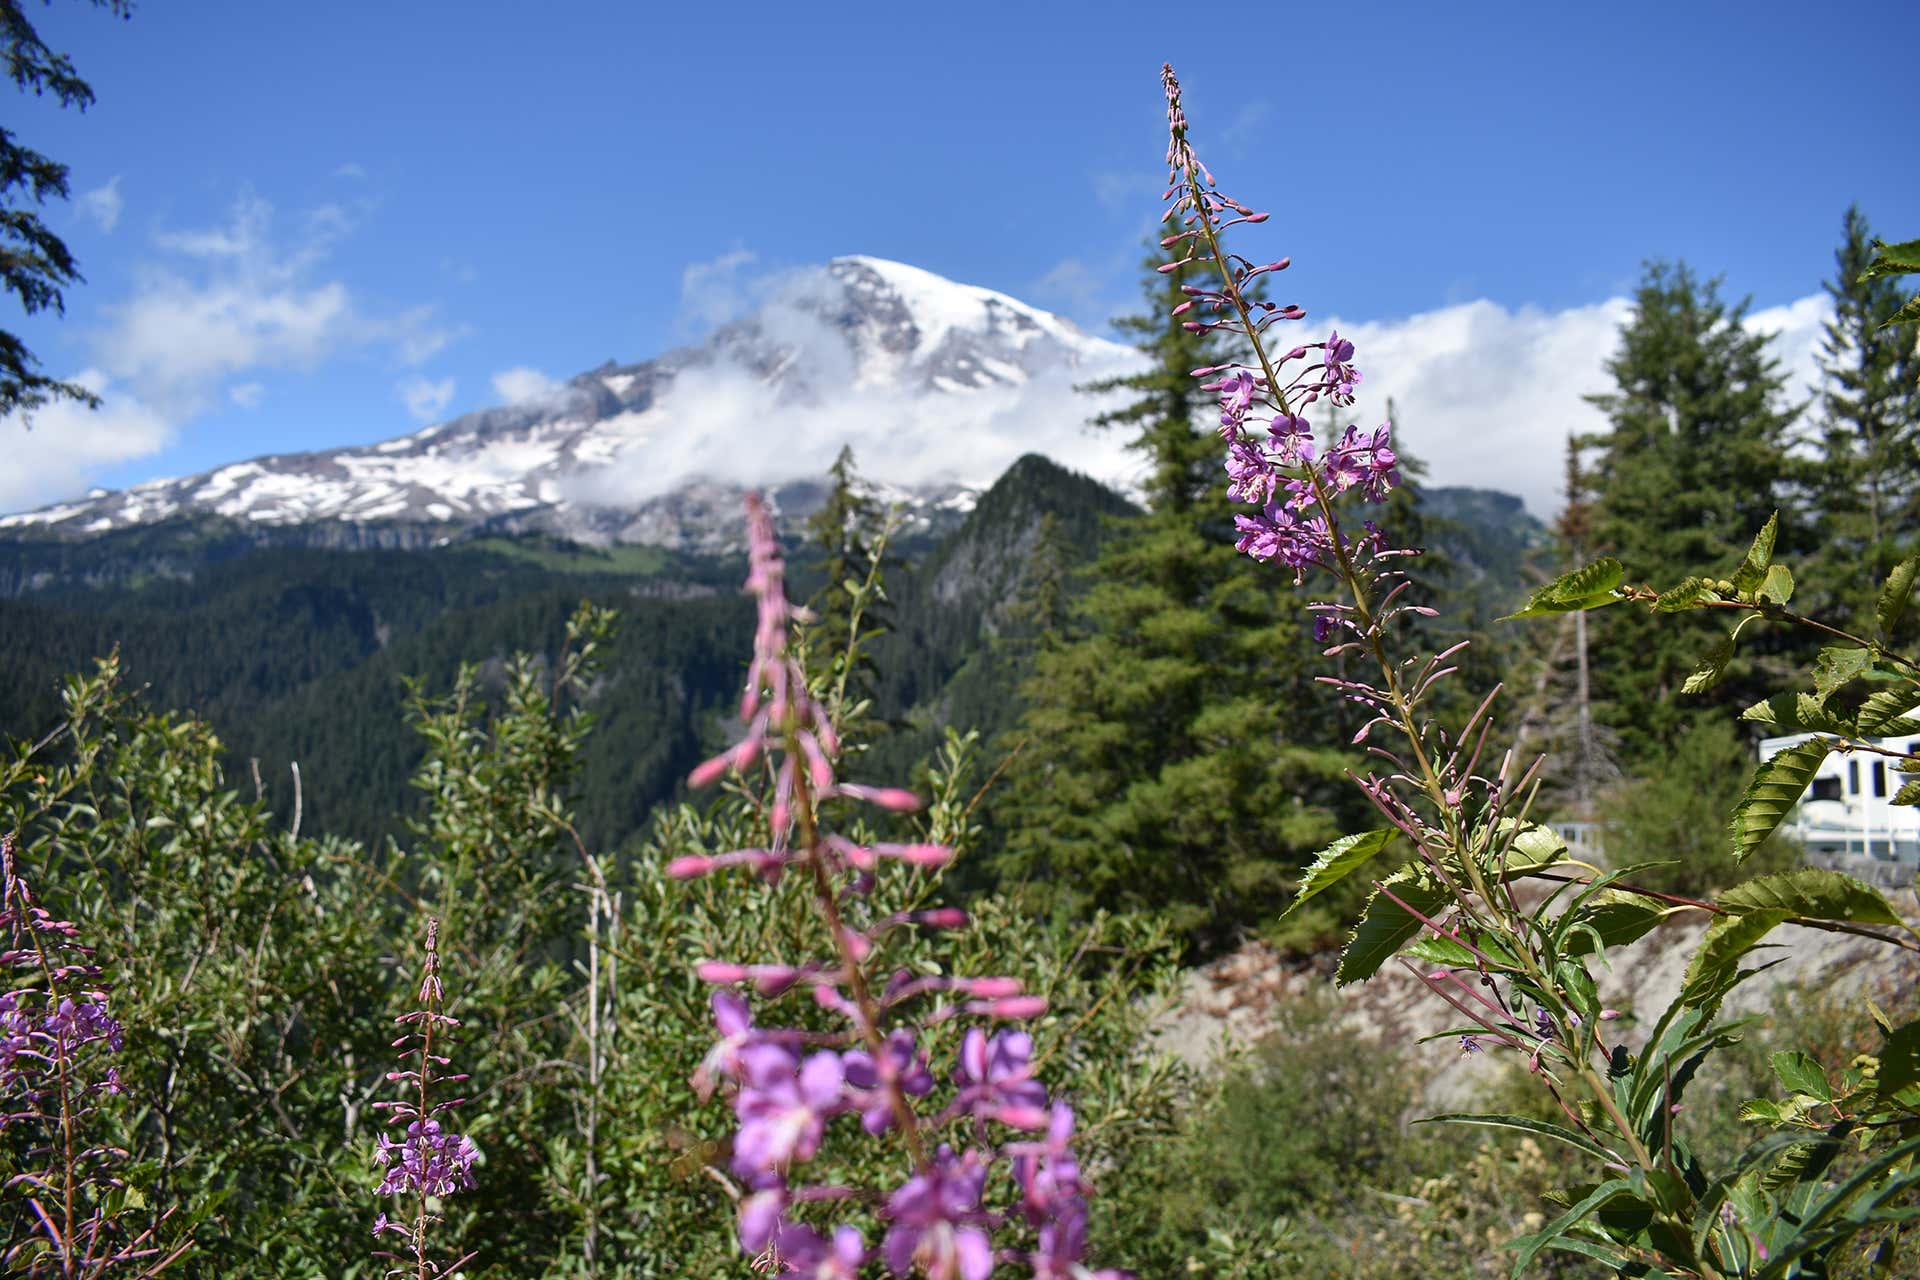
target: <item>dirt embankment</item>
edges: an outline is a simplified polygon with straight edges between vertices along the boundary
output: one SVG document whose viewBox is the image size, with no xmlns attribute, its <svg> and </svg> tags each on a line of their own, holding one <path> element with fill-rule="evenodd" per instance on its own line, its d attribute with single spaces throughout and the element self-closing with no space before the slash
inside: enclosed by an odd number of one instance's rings
<svg viewBox="0 0 1920 1280">
<path fill-rule="evenodd" d="M 1438 1110 L 1470 1105 L 1481 1073 L 1462 1063 L 1461 1047 L 1453 1039 L 1420 1044 L 1420 1039 L 1460 1024 L 1462 1018 L 1433 994 L 1401 963 L 1390 964 L 1370 981 L 1334 990 L 1332 954 L 1287 961 L 1259 943 L 1189 973 L 1178 1005 L 1161 1022 L 1165 1045 L 1196 1066 L 1211 1062 L 1229 1045 L 1251 1043 L 1272 1030 L 1285 1002 L 1309 1000 L 1329 991 L 1341 1022 L 1403 1049 L 1425 1074 L 1425 1102 Z M 1843 1000 L 1865 991 L 1897 989 L 1920 982 L 1920 955 L 1857 936 L 1783 925 L 1743 965 L 1749 968 L 1776 959 L 1780 963 L 1736 988 L 1725 1003 L 1722 1018 L 1768 1012 L 1785 988 L 1816 989 Z M 1633 945 L 1609 953 L 1610 967 L 1595 972 L 1604 1004 L 1641 1015 L 1649 1022 L 1678 994 L 1687 964 L 1706 928 L 1703 917 L 1671 920 Z M 1886 895 L 1909 921 L 1920 921 L 1920 901 L 1910 889 Z M 1624 1022 L 1618 1038 L 1636 1046 L 1635 1023 Z"/>
</svg>

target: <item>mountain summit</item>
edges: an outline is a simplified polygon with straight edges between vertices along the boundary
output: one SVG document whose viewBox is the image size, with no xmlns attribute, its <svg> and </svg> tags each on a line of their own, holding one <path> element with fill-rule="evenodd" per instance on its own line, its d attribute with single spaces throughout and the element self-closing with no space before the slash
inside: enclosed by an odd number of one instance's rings
<svg viewBox="0 0 1920 1280">
<path fill-rule="evenodd" d="M 370 446 L 258 457 L 185 478 L 163 479 L 0 518 L 0 531 L 22 536 L 82 537 L 181 516 L 213 515 L 267 527 L 337 522 L 437 537 L 481 530 L 538 531 L 596 544 L 631 542 L 708 550 L 736 540 L 739 491 L 764 486 L 792 517 L 818 503 L 821 477 L 843 443 L 917 516 L 969 506 L 975 491 L 1036 446 L 1086 470 L 1078 428 L 1088 414 L 1071 385 L 1125 366 L 1133 353 L 1004 294 L 951 281 L 912 266 L 868 257 L 848 257 L 783 277 L 758 308 L 694 345 L 634 364 L 607 363 L 531 399 L 470 414 Z"/>
</svg>

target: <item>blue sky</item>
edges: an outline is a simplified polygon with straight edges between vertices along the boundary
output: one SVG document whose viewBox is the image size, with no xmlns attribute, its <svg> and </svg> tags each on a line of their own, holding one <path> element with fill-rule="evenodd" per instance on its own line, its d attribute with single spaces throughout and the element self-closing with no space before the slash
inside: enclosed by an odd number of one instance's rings
<svg viewBox="0 0 1920 1280">
<path fill-rule="evenodd" d="M 1540 387 L 1502 411 L 1551 419 L 1589 383 L 1645 258 L 1683 258 L 1804 335 L 1849 200 L 1897 239 L 1920 233 L 1920 174 L 1909 85 L 1920 12 L 1912 3 L 1847 5 L 1845 26 L 1789 4 L 1196 6 L 1160 4 L 708 5 L 438 3 L 145 3 L 125 23 L 76 0 L 28 10 L 99 95 L 86 114 L 10 97 L 5 116 L 22 140 L 71 165 L 73 201 L 48 211 L 85 271 L 62 320 L 7 314 L 54 373 L 104 382 L 109 408 L 89 422 L 43 414 L 0 486 L 4 509 L 269 452 L 373 441 L 500 400 L 528 381 L 659 353 L 734 312 L 762 274 L 855 252 L 898 259 L 1061 311 L 1095 331 L 1131 302 L 1163 175 L 1159 63 L 1171 58 L 1184 79 L 1196 144 L 1229 191 L 1276 214 L 1253 251 L 1293 257 L 1286 298 L 1377 338 L 1384 355 L 1450 390 L 1430 403 L 1430 457 L 1462 434 L 1481 380 L 1503 377 L 1497 347 L 1516 333 L 1582 370 L 1535 369 Z M 1484 361 L 1430 350 L 1452 319 Z M 1454 467 L 1434 458 L 1441 479 L 1499 481 Z"/>
</svg>

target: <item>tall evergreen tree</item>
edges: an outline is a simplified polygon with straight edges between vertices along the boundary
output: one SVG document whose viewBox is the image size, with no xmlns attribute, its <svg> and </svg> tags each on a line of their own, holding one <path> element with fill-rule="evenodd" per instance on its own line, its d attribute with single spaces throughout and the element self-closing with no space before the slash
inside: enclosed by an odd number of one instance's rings
<svg viewBox="0 0 1920 1280">
<path fill-rule="evenodd" d="M 1818 548 L 1808 580 L 1811 608 L 1839 616 L 1868 614 L 1885 574 L 1914 548 L 1920 533 L 1920 362 L 1910 329 L 1880 326 L 1902 303 L 1902 291 L 1891 277 L 1859 279 L 1875 256 L 1868 222 L 1856 205 L 1845 212 L 1842 242 L 1835 253 L 1836 277 L 1825 285 L 1835 312 L 1826 324 L 1820 359 L 1823 381 L 1817 406 L 1820 453 L 1814 488 Z"/>
<path fill-rule="evenodd" d="M 1686 266 L 1649 264 L 1608 369 L 1618 389 L 1589 399 L 1609 418 L 1608 430 L 1581 442 L 1591 448 L 1591 553 L 1619 557 L 1632 579 L 1670 585 L 1690 574 L 1723 577 L 1775 509 L 1782 512 L 1781 549 L 1803 549 L 1805 532 L 1788 507 L 1805 470 L 1788 452 L 1798 409 L 1783 402 L 1784 380 L 1767 351 L 1767 338 L 1744 327 L 1746 302 L 1730 306 L 1719 297 L 1718 281 L 1700 281 Z M 1678 699 L 1686 678 L 1721 637 L 1714 620 L 1695 615 L 1654 620 L 1640 610 L 1614 609 L 1595 615 L 1590 651 L 1596 718 L 1619 729 L 1628 762 L 1646 762 L 1671 746 L 1700 703 Z M 1711 697 L 1716 704 L 1760 697 L 1743 657 Z M 1768 640 L 1758 636 L 1742 650 L 1750 655 Z"/>
<path fill-rule="evenodd" d="M 65 242 L 46 225 L 39 212 L 48 200 L 68 197 L 68 166 L 18 142 L 12 130 L 0 127 L 0 291 L 13 294 L 25 314 L 64 311 L 64 288 L 82 279 Z M 7 75 L 19 89 L 39 97 L 50 95 L 62 106 L 84 110 L 95 100 L 91 87 L 79 77 L 69 57 L 50 48 L 27 19 L 23 0 L 0 0 L 0 53 L 4 54 Z M 54 380 L 39 372 L 39 361 L 16 334 L 0 328 L 0 418 L 41 407 L 52 399 L 71 399 L 96 407 L 99 399 L 83 386 Z M 122 19 L 131 15 L 131 0 L 92 0 Z"/>
<path fill-rule="evenodd" d="M 1284 901 L 1294 870 L 1336 831 L 1326 806 L 1346 757 L 1315 744 L 1337 740 L 1317 710 L 1329 703 L 1312 681 L 1312 647 L 1299 603 L 1279 574 L 1236 553 L 1219 441 L 1205 421 L 1218 413 L 1189 371 L 1219 361 L 1214 341 L 1186 330 L 1169 315 L 1182 299 L 1180 273 L 1160 274 L 1158 253 L 1148 259 L 1147 313 L 1119 321 L 1149 359 L 1146 369 L 1085 388 L 1096 393 L 1127 392 L 1130 398 L 1094 418 L 1095 426 L 1128 430 L 1145 464 L 1146 513 L 1123 520 L 1095 563 L 1066 635 L 1037 654 L 1022 727 L 1028 744 L 999 815 L 1006 828 L 1000 870 L 1061 912 L 1100 907 L 1165 909 L 1196 942 L 1219 940 L 1266 918 Z"/>
</svg>

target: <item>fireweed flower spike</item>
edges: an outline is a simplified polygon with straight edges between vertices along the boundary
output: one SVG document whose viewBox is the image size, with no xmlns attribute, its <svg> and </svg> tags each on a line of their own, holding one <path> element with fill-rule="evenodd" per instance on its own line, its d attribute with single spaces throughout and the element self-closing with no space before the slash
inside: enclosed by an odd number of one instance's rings
<svg viewBox="0 0 1920 1280">
<path fill-rule="evenodd" d="M 464 1081 L 466 1075 L 445 1073 L 447 1041 L 458 1020 L 444 1013 L 438 946 L 438 920 L 427 921 L 423 969 L 415 1009 L 394 1019 L 404 1032 L 393 1042 L 403 1065 L 385 1076 L 400 1087 L 402 1098 L 373 1104 L 390 1113 L 388 1123 L 401 1131 L 398 1140 L 382 1133 L 375 1158 L 384 1170 L 377 1192 L 403 1201 L 398 1220 L 380 1212 L 372 1226 L 375 1237 L 390 1233 L 405 1240 L 405 1253 L 377 1252 L 394 1263 L 385 1274 L 391 1277 L 411 1274 L 418 1280 L 451 1275 L 474 1256 L 470 1253 L 452 1262 L 437 1262 L 429 1253 L 430 1228 L 442 1220 L 430 1210 L 430 1202 L 476 1186 L 471 1170 L 479 1152 L 471 1139 L 445 1129 L 440 1118 L 464 1099 L 435 1099 L 435 1087 Z"/>
<path fill-rule="evenodd" d="M 1665 1042 L 1650 1043 L 1639 1056 L 1603 1042 L 1600 1029 L 1619 1015 L 1604 1007 L 1590 963 L 1607 945 L 1591 920 L 1601 904 L 1616 907 L 1641 895 L 1622 880 L 1579 872 L 1562 842 L 1527 817 L 1543 761 L 1519 762 L 1511 751 L 1487 753 L 1499 685 L 1451 732 L 1427 714 L 1428 697 L 1455 670 L 1460 645 L 1432 655 L 1395 656 L 1396 620 L 1433 613 L 1409 602 L 1404 556 L 1353 508 L 1383 500 L 1401 481 L 1389 427 L 1351 427 L 1317 456 L 1298 417 L 1316 399 L 1349 406 L 1360 379 L 1352 342 L 1336 333 L 1280 352 L 1271 331 L 1299 309 L 1277 310 L 1248 298 L 1246 285 L 1265 270 L 1222 247 L 1225 230 L 1260 217 L 1220 191 L 1191 148 L 1177 78 L 1164 71 L 1169 116 L 1168 271 L 1205 264 L 1218 282 L 1187 288 L 1186 324 L 1236 334 L 1244 343 L 1248 361 L 1194 371 L 1220 396 L 1221 428 L 1234 495 L 1258 511 L 1237 517 L 1242 552 L 1292 568 L 1299 582 L 1310 572 L 1329 576 L 1340 599 L 1313 603 L 1316 637 L 1343 670 L 1322 680 L 1368 713 L 1354 741 L 1365 744 L 1374 766 L 1356 780 L 1394 833 L 1406 836 L 1417 861 L 1376 884 L 1370 914 L 1410 946 L 1424 934 L 1443 959 L 1439 968 L 1407 962 L 1417 978 L 1467 1020 L 1457 1031 L 1463 1055 L 1504 1050 L 1522 1058 L 1559 1105 L 1570 1144 L 1599 1159 L 1602 1171 L 1642 1180 L 1661 1172 L 1671 1192 L 1650 1210 L 1679 1228 L 1662 1237 L 1621 1235 L 1608 1259 L 1707 1277 L 1750 1273 L 1738 1247 L 1704 1240 L 1692 1189 L 1706 1178 L 1681 1173 L 1676 1141 L 1657 1104 L 1629 1114 L 1618 1080 L 1645 1069 L 1654 1105 L 1676 1090 Z M 1524 909 L 1512 882 L 1550 868 L 1553 891 Z M 1369 977 L 1390 949 L 1342 957 L 1341 981 Z M 1666 1016 L 1708 1023 L 1713 1009 L 1681 1001 Z M 1609 1231 L 1589 1221 L 1550 1243 L 1578 1237 L 1590 1245 Z M 1647 906 L 1648 928 L 1663 904 Z"/>
<path fill-rule="evenodd" d="M 737 1119 L 730 1169 L 739 1184 L 738 1237 L 759 1270 L 781 1275 L 850 1280 L 873 1264 L 935 1280 L 985 1280 L 999 1263 L 1020 1263 L 1042 1278 L 1115 1280 L 1121 1273 L 1084 1267 L 1086 1192 L 1070 1147 L 1072 1111 L 1031 1075 L 1032 1040 L 1020 1031 L 969 1027 L 951 1073 L 935 1072 L 921 1041 L 925 1028 L 952 1018 L 1018 1019 L 1039 1016 L 1047 1006 L 1013 979 L 885 972 L 881 944 L 892 930 L 968 928 L 967 914 L 947 907 L 876 917 L 867 902 L 873 876 L 890 863 L 937 868 L 951 851 L 928 844 L 862 844 L 822 829 L 819 807 L 826 800 L 854 801 L 897 812 L 918 807 L 910 792 L 845 783 L 837 777 L 838 735 L 788 646 L 794 611 L 785 597 L 783 562 L 770 520 L 757 495 L 747 499 L 750 569 L 745 588 L 759 601 L 754 652 L 741 705 L 742 740 L 692 772 L 694 786 L 765 761 L 771 780 L 768 847 L 675 859 L 669 873 L 684 879 L 744 866 L 771 880 L 792 872 L 810 888 L 830 954 L 824 959 L 776 964 L 703 961 L 696 973 L 719 988 L 711 998 L 719 1040 L 696 1072 L 696 1089 L 724 1092 Z M 864 1188 L 808 1184 L 796 1177 L 838 1130 L 851 1139 L 887 1142 L 907 1157 L 896 1185 Z M 828 1033 L 758 1025 L 737 986 L 772 998 L 798 987 L 845 1025 Z M 875 1206 L 882 1231 L 871 1241 L 852 1223 L 829 1228 L 788 1216 L 794 1205 L 850 1201 Z M 1016 1229 L 1032 1233 L 1033 1249 L 1003 1239 Z M 1044 1143 L 1017 1141 L 1021 1133 L 1045 1129 Z"/>
<path fill-rule="evenodd" d="M 30 1231 L 0 1247 L 0 1274 L 70 1277 L 153 1276 L 175 1262 L 190 1246 L 184 1243 L 168 1251 L 154 1244 L 152 1227 L 131 1236 L 105 1204 L 106 1196 L 126 1186 L 120 1175 L 127 1152 L 95 1143 L 86 1132 L 102 1098 L 124 1092 L 116 1067 L 106 1060 L 122 1050 L 123 1026 L 108 1012 L 109 988 L 74 922 L 58 919 L 38 904 L 17 863 L 14 837 L 0 835 L 0 967 L 8 976 L 7 990 L 0 992 L 0 1131 L 20 1159 L 0 1193 L 25 1200 Z"/>
</svg>

